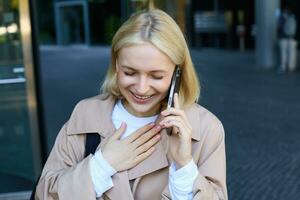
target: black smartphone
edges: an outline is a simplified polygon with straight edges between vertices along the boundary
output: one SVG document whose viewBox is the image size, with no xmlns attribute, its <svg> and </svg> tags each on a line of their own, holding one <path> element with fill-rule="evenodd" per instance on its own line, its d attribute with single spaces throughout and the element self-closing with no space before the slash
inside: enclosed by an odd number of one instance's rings
<svg viewBox="0 0 300 200">
<path fill-rule="evenodd" d="M 172 78 L 172 79 L 169 91 L 168 99 L 167 108 L 174 107 L 174 95 L 175 93 L 179 94 L 180 83 L 181 79 L 181 70 L 179 66 L 177 65 L 176 65 Z M 167 131 L 168 135 L 171 135 L 172 133 L 172 128 L 168 128 Z"/>
<path fill-rule="evenodd" d="M 174 107 L 174 95 L 175 93 L 179 93 L 180 84 L 181 76 L 181 70 L 179 66 L 176 66 L 172 77 L 172 81 L 170 86 L 168 98 L 167 108 Z"/>
</svg>

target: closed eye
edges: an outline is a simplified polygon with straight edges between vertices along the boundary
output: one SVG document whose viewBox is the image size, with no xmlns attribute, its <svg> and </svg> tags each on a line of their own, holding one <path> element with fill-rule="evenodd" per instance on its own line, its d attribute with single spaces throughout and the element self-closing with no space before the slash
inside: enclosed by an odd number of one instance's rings
<svg viewBox="0 0 300 200">
<path fill-rule="evenodd" d="M 124 70 L 124 74 L 127 76 L 132 76 L 136 73 L 134 72 L 125 72 Z"/>
<path fill-rule="evenodd" d="M 163 79 L 163 76 L 158 76 L 152 75 L 153 80 L 154 79 L 159 80 Z"/>
<path fill-rule="evenodd" d="M 150 77 L 156 80 L 160 80 L 164 78 L 164 76 L 155 74 L 150 74 Z M 138 72 L 134 71 L 130 71 L 132 70 L 128 71 L 123 71 L 123 73 L 127 76 L 133 76 Z"/>
</svg>

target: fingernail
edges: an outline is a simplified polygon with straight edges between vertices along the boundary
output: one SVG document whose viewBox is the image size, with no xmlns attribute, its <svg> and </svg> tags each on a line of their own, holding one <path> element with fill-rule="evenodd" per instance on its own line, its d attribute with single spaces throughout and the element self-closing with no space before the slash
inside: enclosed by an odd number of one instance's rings
<svg viewBox="0 0 300 200">
<path fill-rule="evenodd" d="M 121 126 L 125 126 L 126 124 L 127 123 L 123 122 L 122 121 Z"/>
<path fill-rule="evenodd" d="M 160 127 L 162 126 L 158 125 L 154 128 L 158 131 L 162 128 Z"/>
</svg>

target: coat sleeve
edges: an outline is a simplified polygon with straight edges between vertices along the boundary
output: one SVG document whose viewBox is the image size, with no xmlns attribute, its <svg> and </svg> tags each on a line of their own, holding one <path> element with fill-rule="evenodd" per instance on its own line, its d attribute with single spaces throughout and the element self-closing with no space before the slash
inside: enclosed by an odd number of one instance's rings
<svg viewBox="0 0 300 200">
<path fill-rule="evenodd" d="M 204 134 L 205 139 L 203 140 L 203 144 L 200 149 L 200 153 L 196 155 L 200 157 L 197 159 L 194 154 L 194 161 L 198 160 L 197 165 L 199 173 L 193 185 L 193 200 L 227 200 L 226 174 L 226 164 L 224 132 L 223 126 L 219 120 L 214 120 L 212 124 L 205 130 L 206 134 Z M 171 199 L 171 196 L 167 186 L 162 193 L 162 199 L 164 200 Z"/>
<path fill-rule="evenodd" d="M 193 186 L 193 200 L 207 199 L 216 200 L 227 200 L 226 174 L 226 165 L 225 144 L 225 140 L 224 129 L 220 121 L 218 119 L 209 129 L 205 138 L 200 158 L 197 164 L 199 171 L 198 177 L 196 179 Z"/>
<path fill-rule="evenodd" d="M 37 186 L 36 191 L 35 199 L 40 200 L 52 200 L 57 199 L 62 200 L 66 199 L 81 200 L 83 199 L 88 200 L 95 200 L 96 196 L 93 185 L 89 169 L 89 160 L 91 159 L 91 155 L 83 159 L 84 144 L 80 143 L 80 141 L 85 141 L 81 138 L 79 141 L 78 137 L 85 137 L 82 135 L 74 135 L 68 136 L 66 132 L 67 128 L 67 122 L 62 128 L 59 133 L 57 137 L 53 148 L 50 154 L 44 167 L 39 181 Z"/>
</svg>

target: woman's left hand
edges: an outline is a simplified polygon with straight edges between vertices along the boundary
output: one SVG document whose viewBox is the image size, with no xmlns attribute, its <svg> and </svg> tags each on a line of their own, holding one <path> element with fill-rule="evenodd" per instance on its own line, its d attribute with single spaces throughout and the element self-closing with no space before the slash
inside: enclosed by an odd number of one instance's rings
<svg viewBox="0 0 300 200">
<path fill-rule="evenodd" d="M 184 111 L 180 109 L 179 101 L 177 92 L 176 94 L 175 92 L 174 99 L 174 107 L 164 110 L 161 114 L 164 118 L 159 124 L 164 128 L 172 128 L 172 134 L 169 138 L 169 150 L 173 159 L 176 163 L 177 168 L 180 168 L 187 164 L 187 163 L 191 161 L 192 157 L 191 152 L 191 142 L 192 128 L 188 121 Z"/>
</svg>

